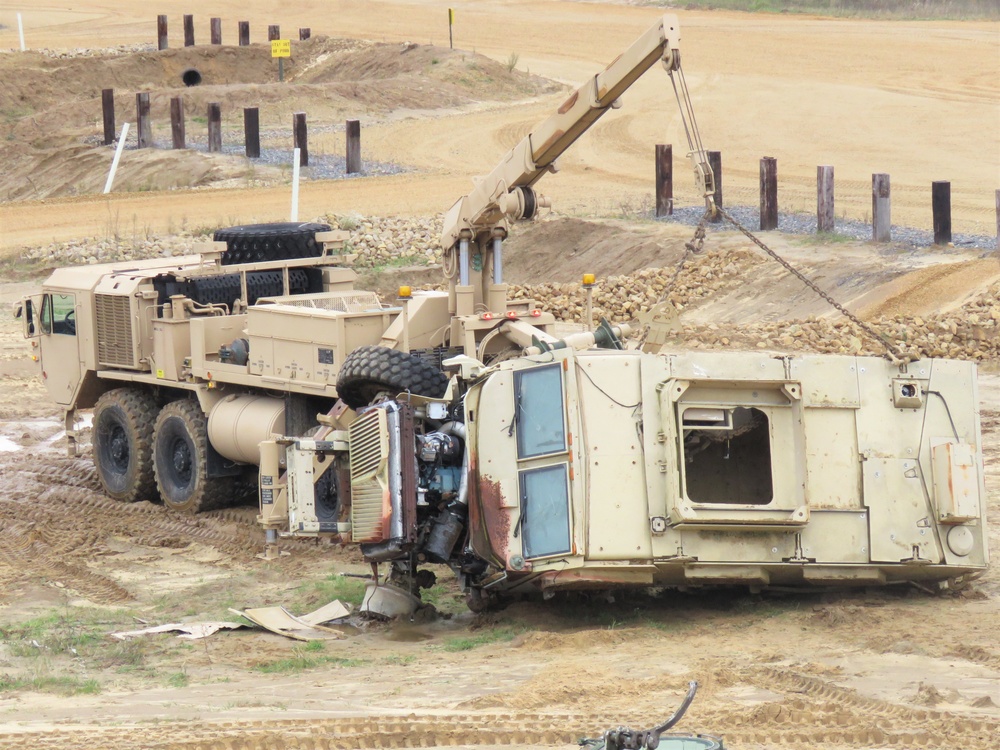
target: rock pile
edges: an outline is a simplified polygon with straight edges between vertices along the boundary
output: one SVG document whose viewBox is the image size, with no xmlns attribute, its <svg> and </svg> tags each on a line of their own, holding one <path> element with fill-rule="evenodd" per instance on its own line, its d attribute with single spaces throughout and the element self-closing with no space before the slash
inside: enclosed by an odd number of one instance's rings
<svg viewBox="0 0 1000 750">
<path fill-rule="evenodd" d="M 318 220 L 351 232 L 349 243 L 350 251 L 358 254 L 356 265 L 367 267 L 390 265 L 420 265 L 440 262 L 440 238 L 443 225 L 443 216 L 415 218 L 367 217 L 356 214 L 330 214 Z"/>
<path fill-rule="evenodd" d="M 681 311 L 697 300 L 740 284 L 748 269 L 767 261 L 751 250 L 737 250 L 724 252 L 709 252 L 685 263 L 674 281 L 676 269 L 672 267 L 643 269 L 635 273 L 609 277 L 595 284 L 593 295 L 594 320 L 604 317 L 612 321 L 627 321 L 649 310 L 666 296 Z M 531 298 L 562 321 L 582 322 L 585 315 L 585 297 L 580 283 L 541 283 L 529 285 L 512 285 L 508 294 L 514 299 Z M 672 290 L 667 291 L 673 280 Z"/>
</svg>

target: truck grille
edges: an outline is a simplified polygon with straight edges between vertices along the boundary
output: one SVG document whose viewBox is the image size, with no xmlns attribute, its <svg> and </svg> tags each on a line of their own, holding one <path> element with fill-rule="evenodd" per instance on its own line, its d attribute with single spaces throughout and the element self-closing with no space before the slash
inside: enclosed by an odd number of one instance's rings
<svg viewBox="0 0 1000 750">
<path fill-rule="evenodd" d="M 353 542 L 377 542 L 385 540 L 384 519 L 391 511 L 391 505 L 386 499 L 388 488 L 385 474 L 388 460 L 389 441 L 386 411 L 375 408 L 361 416 L 349 426 L 351 490 L 352 500 L 351 515 Z"/>
<path fill-rule="evenodd" d="M 96 294 L 96 322 L 98 358 L 98 364 L 103 366 L 137 368 L 136 352 L 133 340 L 132 318 L 129 297 L 118 295 Z"/>
</svg>

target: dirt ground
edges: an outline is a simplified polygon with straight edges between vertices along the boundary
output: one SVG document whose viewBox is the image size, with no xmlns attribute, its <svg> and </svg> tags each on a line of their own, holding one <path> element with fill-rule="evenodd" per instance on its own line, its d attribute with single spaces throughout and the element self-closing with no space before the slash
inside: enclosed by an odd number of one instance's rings
<svg viewBox="0 0 1000 750">
<path fill-rule="evenodd" d="M 187 519 L 150 503 L 120 505 L 102 495 L 88 455 L 66 458 L 61 416 L 46 396 L 9 305 L 38 282 L 18 272 L 16 261 L 0 291 L 0 748 L 227 749 L 406 747 L 565 750 L 620 723 L 646 729 L 672 712 L 693 678 L 702 689 L 678 731 L 723 735 L 728 749 L 990 748 L 1000 734 L 1000 573 L 994 568 L 965 591 L 936 595 L 910 588 L 786 596 L 695 592 L 517 603 L 496 614 L 473 616 L 445 570 L 427 596 L 441 614 L 430 621 L 344 628 L 344 638 L 316 648 L 258 631 L 236 630 L 189 642 L 167 634 L 118 643 L 108 633 L 170 622 L 233 619 L 230 609 L 279 603 L 300 614 L 335 597 L 358 602 L 360 557 L 335 547 L 290 541 L 277 561 L 260 561 L 261 539 L 253 507 L 234 507 Z M 562 98 L 565 88 L 603 66 L 653 21 L 658 11 L 619 3 L 456 1 L 455 54 L 448 50 L 444 5 L 427 1 L 251 3 L 213 5 L 229 42 L 238 20 L 250 20 L 255 43 L 269 23 L 329 36 L 289 69 L 305 88 L 285 94 L 267 80 L 269 60 L 246 51 L 244 78 L 184 94 L 191 113 L 222 96 L 234 115 L 252 97 L 274 132 L 296 111 L 308 111 L 317 154 L 343 155 L 342 119 L 361 116 L 365 158 L 404 166 L 403 174 L 304 183 L 301 216 L 343 212 L 421 217 L 443 211 Z M 894 222 L 930 228 L 930 180 L 951 178 L 955 231 L 991 234 L 1000 142 L 996 112 L 1000 27 L 978 22 L 876 22 L 683 11 L 685 67 L 705 141 L 723 151 L 729 203 L 755 203 L 758 157 L 778 156 L 782 207 L 811 210 L 816 164 L 836 164 L 838 215 L 866 218 L 872 171 L 892 174 Z M 102 48 L 155 41 L 155 13 L 168 13 L 175 48 L 187 4 L 167 0 L 154 9 L 92 0 L 26 11 L 0 0 L 0 54 L 4 175 L 0 176 L 0 251 L 11 259 L 27 246 L 110 235 L 120 223 L 154 232 L 285 218 L 288 205 L 287 169 L 249 169 L 239 157 L 190 152 L 127 152 L 118 190 L 111 198 L 95 195 L 111 160 L 110 150 L 97 145 L 100 89 L 113 84 L 126 112 L 134 90 L 151 89 L 164 114 L 175 76 L 194 54 L 206 72 L 230 75 L 223 53 L 172 50 L 160 68 L 153 52 L 140 59 L 17 57 L 16 11 L 22 11 L 31 48 Z M 576 280 L 583 271 L 607 275 L 676 261 L 689 229 L 628 220 L 651 203 L 652 143 L 682 141 L 666 77 L 654 70 L 562 162 L 562 172 L 541 183 L 559 212 L 508 242 L 511 282 Z M 864 317 L 951 311 L 1000 277 L 1000 262 L 976 250 L 907 251 L 849 242 L 817 243 L 776 236 L 768 240 Z M 827 313 L 821 304 L 763 265 L 738 284 L 684 312 L 690 323 L 773 321 Z M 1000 518 L 1000 361 L 981 367 L 982 424 L 990 518 Z M 709 237 L 708 250 L 740 249 L 743 239 L 726 232 Z M 80 93 L 63 106 L 53 99 L 59 74 Z M 678 201 L 695 201 L 678 162 Z M 1000 527 L 989 536 L 993 560 L 1000 559 Z M 473 50 L 488 59 L 470 74 Z M 372 67 L 394 74 L 371 80 Z M 207 36 L 208 12 L 196 28 Z"/>
</svg>

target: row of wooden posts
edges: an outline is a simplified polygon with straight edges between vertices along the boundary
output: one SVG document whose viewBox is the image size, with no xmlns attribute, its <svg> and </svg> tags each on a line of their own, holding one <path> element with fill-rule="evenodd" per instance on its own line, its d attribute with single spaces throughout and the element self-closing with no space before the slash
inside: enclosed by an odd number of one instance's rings
<svg viewBox="0 0 1000 750">
<path fill-rule="evenodd" d="M 778 225 L 777 180 L 777 159 L 772 157 L 763 157 L 760 161 L 760 217 L 759 228 L 763 231 L 776 229 Z M 877 242 L 891 241 L 890 175 L 882 173 L 872 174 L 872 218 L 873 240 Z M 656 218 L 673 214 L 673 182 L 672 145 L 657 144 L 655 148 L 656 174 Z M 952 241 L 951 201 L 951 186 L 949 181 L 933 181 L 932 186 L 932 203 L 934 244 L 945 245 Z M 834 166 L 817 166 L 817 232 L 833 232 L 835 228 L 834 193 Z M 721 151 L 707 151 L 708 160 L 714 174 L 715 184 L 714 200 L 717 206 L 723 207 L 723 188 Z M 998 233 L 1000 233 L 1000 190 L 998 193 Z"/>
<path fill-rule="evenodd" d="M 163 50 L 168 49 L 168 17 L 160 14 L 157 18 L 157 27 L 158 49 Z M 183 15 L 184 47 L 195 46 L 195 40 L 194 19 L 193 15 Z M 215 45 L 222 45 L 222 19 L 218 17 L 211 17 L 210 22 L 210 44 Z M 239 21 L 238 26 L 238 46 L 248 46 L 250 42 L 250 25 L 248 21 Z M 281 39 L 279 25 L 268 25 L 268 42 Z M 311 28 L 298 28 L 299 40 L 305 40 L 311 37 Z"/>
<path fill-rule="evenodd" d="M 137 148 L 145 148 L 153 146 L 149 93 L 137 93 L 136 99 Z M 245 153 L 248 158 L 260 158 L 260 143 L 259 109 L 255 107 L 243 108 Z M 346 170 L 348 174 L 361 172 L 360 120 L 346 120 Z M 183 97 L 171 97 L 170 106 L 172 145 L 174 149 L 186 149 L 185 119 Z M 221 104 L 213 102 L 207 106 L 208 152 L 220 152 L 222 148 Z M 293 145 L 300 150 L 299 166 L 308 166 L 309 162 L 306 117 L 306 113 L 293 113 Z M 107 146 L 116 139 L 114 89 L 103 89 L 102 100 L 104 128 L 104 142 Z"/>
</svg>

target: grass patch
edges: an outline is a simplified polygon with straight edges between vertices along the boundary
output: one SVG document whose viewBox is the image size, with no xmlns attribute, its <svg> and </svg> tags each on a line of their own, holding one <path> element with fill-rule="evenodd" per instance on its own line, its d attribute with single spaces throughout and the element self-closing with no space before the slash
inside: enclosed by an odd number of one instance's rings
<svg viewBox="0 0 1000 750">
<path fill-rule="evenodd" d="M 446 582 L 438 583 L 420 593 L 422 601 L 433 606 L 440 612 L 448 614 L 458 614 L 467 611 L 464 596 L 458 588 L 456 580 L 450 579 Z"/>
<path fill-rule="evenodd" d="M 388 665 L 405 666 L 414 663 L 417 659 L 416 655 L 408 654 L 404 655 L 398 654 L 393 654 L 384 658 L 383 662 Z"/>
<path fill-rule="evenodd" d="M 293 600 L 287 606 L 292 612 L 306 612 L 316 607 L 337 599 L 346 604 L 358 606 L 363 602 L 367 580 L 343 576 L 335 573 L 320 580 L 306 583 L 296 588 L 294 593 Z"/>
<path fill-rule="evenodd" d="M 83 680 L 68 676 L 57 676 L 13 677 L 9 675 L 0 675 L 0 693 L 26 691 L 51 693 L 66 696 L 89 694 L 98 694 L 101 690 L 100 684 L 95 679 Z"/>
<path fill-rule="evenodd" d="M 296 647 L 291 657 L 256 665 L 254 671 L 269 674 L 283 674 L 296 673 L 323 666 L 354 667 L 364 665 L 364 660 L 354 659 L 324 655 L 312 655 L 316 650 L 305 647 Z"/>
<path fill-rule="evenodd" d="M 472 636 L 455 637 L 445 641 L 441 648 L 447 652 L 460 652 L 467 651 L 487 645 L 511 641 L 519 634 L 519 630 L 509 627 L 497 627 L 482 631 Z"/>
<path fill-rule="evenodd" d="M 186 671 L 180 671 L 170 675 L 167 680 L 168 685 L 175 688 L 182 688 L 187 687 L 190 681 L 189 676 Z"/>
</svg>

